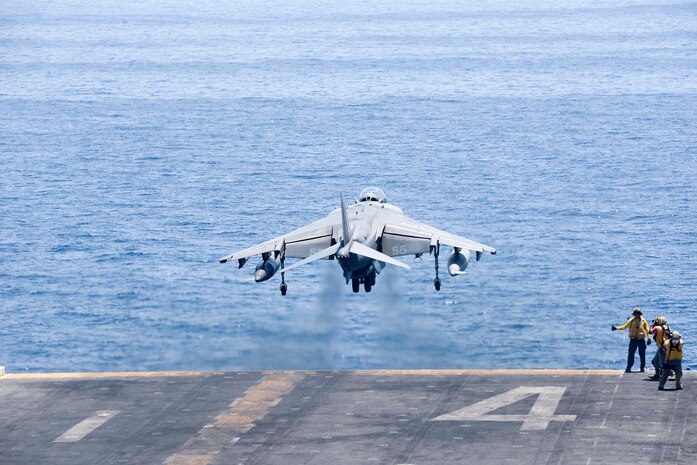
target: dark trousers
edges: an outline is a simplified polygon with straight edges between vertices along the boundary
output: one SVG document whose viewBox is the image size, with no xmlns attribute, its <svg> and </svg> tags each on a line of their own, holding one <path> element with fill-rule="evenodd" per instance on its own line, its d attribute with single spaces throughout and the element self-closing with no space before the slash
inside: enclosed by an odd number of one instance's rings
<svg viewBox="0 0 697 465">
<path fill-rule="evenodd" d="M 640 368 L 643 369 L 645 368 L 645 358 L 646 344 L 645 339 L 630 339 L 628 353 L 627 366 L 627 370 L 631 369 L 634 363 L 635 353 L 638 347 L 640 359 Z"/>
<path fill-rule="evenodd" d="M 663 388 L 670 374 L 671 370 L 675 372 L 676 378 L 676 387 L 681 388 L 682 369 L 680 360 L 675 360 L 673 361 L 667 361 L 664 363 L 661 378 L 659 384 L 659 388 Z"/>
</svg>

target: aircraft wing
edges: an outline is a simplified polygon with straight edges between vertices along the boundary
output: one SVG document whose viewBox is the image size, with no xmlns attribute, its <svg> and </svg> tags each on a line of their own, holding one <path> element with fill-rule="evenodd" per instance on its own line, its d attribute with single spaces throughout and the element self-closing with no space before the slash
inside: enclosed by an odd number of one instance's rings
<svg viewBox="0 0 697 465">
<path fill-rule="evenodd" d="M 440 244 L 468 250 L 480 253 L 485 252 L 495 254 L 496 250 L 492 247 L 472 240 L 449 233 L 402 215 L 399 219 L 385 224 L 382 235 L 382 252 L 390 256 L 414 255 L 424 253 L 430 253 L 431 247 Z"/>
<path fill-rule="evenodd" d="M 330 246 L 335 233 L 340 235 L 341 225 L 340 213 L 336 212 L 322 219 L 270 240 L 234 253 L 220 259 L 221 264 L 231 260 L 238 260 L 241 268 L 249 257 L 275 251 L 281 251 L 285 246 L 285 258 L 306 258 Z"/>
</svg>

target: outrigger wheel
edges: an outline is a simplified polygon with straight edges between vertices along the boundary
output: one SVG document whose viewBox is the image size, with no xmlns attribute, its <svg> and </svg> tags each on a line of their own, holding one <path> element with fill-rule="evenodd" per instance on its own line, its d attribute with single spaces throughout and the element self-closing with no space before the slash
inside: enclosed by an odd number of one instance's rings
<svg viewBox="0 0 697 465">
<path fill-rule="evenodd" d="M 439 278 L 439 246 L 432 246 L 432 250 L 434 255 L 435 273 L 434 286 L 436 291 L 439 291 L 441 287 L 441 282 Z"/>
<path fill-rule="evenodd" d="M 284 271 L 285 265 L 285 243 L 284 241 L 282 252 L 280 255 L 281 280 L 280 291 L 282 296 L 285 296 L 287 292 L 287 285 L 285 282 L 285 275 Z"/>
</svg>

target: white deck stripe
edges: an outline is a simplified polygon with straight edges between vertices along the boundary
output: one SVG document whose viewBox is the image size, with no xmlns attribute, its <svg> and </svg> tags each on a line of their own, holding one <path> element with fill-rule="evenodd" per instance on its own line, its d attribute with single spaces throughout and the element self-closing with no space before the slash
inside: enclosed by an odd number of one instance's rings
<svg viewBox="0 0 697 465">
<path fill-rule="evenodd" d="M 58 437 L 52 442 L 56 443 L 62 443 L 77 442 L 99 427 L 121 411 L 115 410 L 105 410 L 103 411 L 97 411 L 94 415 L 87 418 L 70 429 Z"/>
</svg>

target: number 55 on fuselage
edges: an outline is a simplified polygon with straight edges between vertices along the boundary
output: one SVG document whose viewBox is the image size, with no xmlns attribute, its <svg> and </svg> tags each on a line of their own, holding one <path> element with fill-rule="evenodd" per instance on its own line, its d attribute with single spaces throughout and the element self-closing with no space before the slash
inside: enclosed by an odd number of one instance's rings
<svg viewBox="0 0 697 465">
<path fill-rule="evenodd" d="M 286 295 L 285 273 L 303 265 L 322 259 L 336 260 L 340 265 L 347 283 L 352 282 L 353 291 L 358 292 L 362 283 L 366 292 L 370 292 L 377 276 L 387 264 L 409 269 L 408 265 L 394 258 L 398 256 L 414 255 L 418 257 L 427 252 L 435 257 L 435 289 L 440 291 L 441 283 L 438 273 L 438 260 L 442 246 L 451 246 L 453 250 L 447 261 L 447 269 L 451 276 L 464 274 L 473 251 L 478 262 L 483 252 L 496 253 L 494 248 L 435 228 L 415 220 L 405 215 L 400 208 L 388 203 L 382 190 L 373 187 L 362 190 L 357 203 L 345 207 L 342 195 L 341 206 L 324 218 L 284 235 L 220 259 L 221 264 L 236 259 L 241 269 L 252 255 L 261 255 L 261 260 L 255 268 L 255 282 L 266 281 L 280 271 L 281 275 L 281 294 Z M 285 266 L 286 258 L 302 258 L 291 266 Z"/>
</svg>

